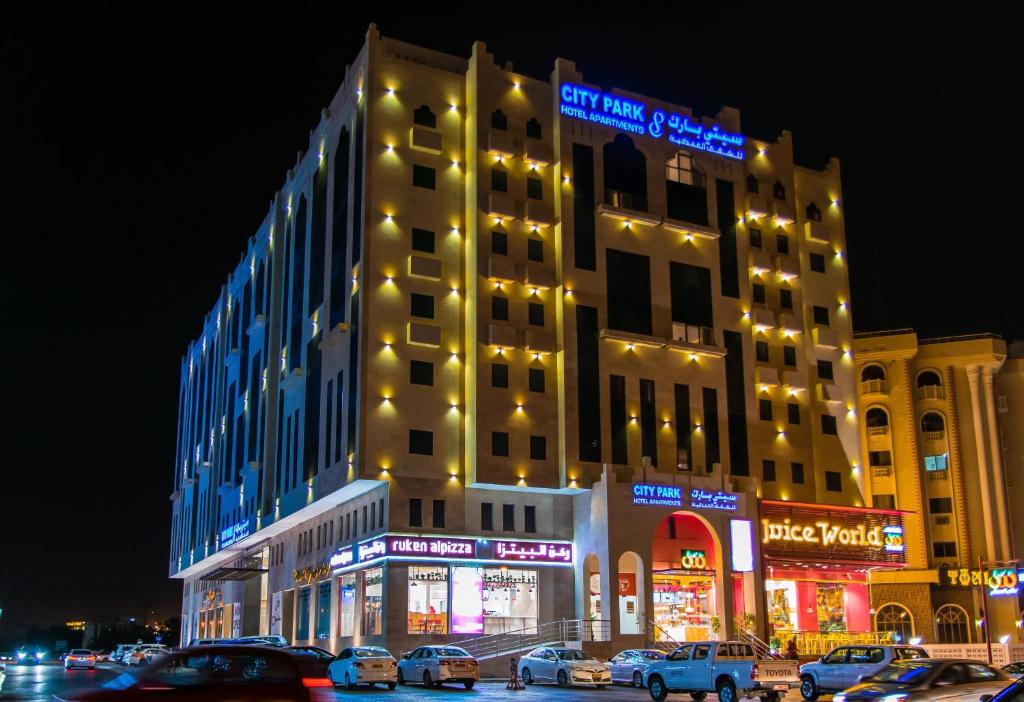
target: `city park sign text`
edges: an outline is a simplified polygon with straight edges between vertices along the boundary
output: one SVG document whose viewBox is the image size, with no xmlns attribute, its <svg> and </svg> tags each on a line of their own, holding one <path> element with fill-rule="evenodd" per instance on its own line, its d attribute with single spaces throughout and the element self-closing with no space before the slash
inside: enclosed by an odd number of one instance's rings
<svg viewBox="0 0 1024 702">
<path fill-rule="evenodd" d="M 675 145 L 703 151 L 735 160 L 743 160 L 746 152 L 741 148 L 746 140 L 742 135 L 724 131 L 717 125 L 706 127 L 688 116 L 659 109 L 650 109 L 646 103 L 570 83 L 563 83 L 560 87 L 560 113 L 567 117 L 591 122 L 630 133 L 657 139 L 664 139 Z"/>
</svg>

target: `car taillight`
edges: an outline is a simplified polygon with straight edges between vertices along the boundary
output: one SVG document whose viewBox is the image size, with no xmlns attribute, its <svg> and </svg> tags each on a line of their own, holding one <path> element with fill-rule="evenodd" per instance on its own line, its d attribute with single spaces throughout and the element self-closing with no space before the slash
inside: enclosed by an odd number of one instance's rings
<svg viewBox="0 0 1024 702">
<path fill-rule="evenodd" d="M 362 669 L 365 667 L 364 663 L 360 662 L 356 662 L 353 664 L 355 668 Z"/>
<path fill-rule="evenodd" d="M 757 663 L 753 663 L 751 669 L 751 678 L 755 680 L 758 679 L 759 669 Z"/>
<path fill-rule="evenodd" d="M 304 687 L 311 688 L 331 687 L 334 685 L 329 678 L 302 678 L 302 683 Z"/>
<path fill-rule="evenodd" d="M 393 667 L 393 668 L 397 666 L 397 662 L 393 660 L 390 663 L 391 667 Z"/>
<path fill-rule="evenodd" d="M 96 656 L 90 656 L 86 658 L 88 659 L 87 660 L 93 661 L 97 660 Z"/>
<path fill-rule="evenodd" d="M 446 666 L 451 664 L 452 662 L 448 660 L 439 660 L 439 665 L 443 665 Z"/>
</svg>

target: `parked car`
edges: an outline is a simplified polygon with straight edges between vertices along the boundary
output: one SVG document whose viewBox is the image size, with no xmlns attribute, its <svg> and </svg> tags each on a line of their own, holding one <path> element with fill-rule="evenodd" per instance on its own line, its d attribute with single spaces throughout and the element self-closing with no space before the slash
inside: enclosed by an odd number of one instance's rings
<svg viewBox="0 0 1024 702">
<path fill-rule="evenodd" d="M 362 646 L 343 649 L 328 667 L 328 677 L 334 686 L 343 686 L 350 690 L 363 683 L 371 687 L 378 683 L 386 684 L 389 689 L 395 689 L 398 678 L 398 662 L 385 648 L 370 646 Z"/>
<path fill-rule="evenodd" d="M 644 683 L 654 701 L 662 702 L 670 692 L 688 692 L 695 702 L 701 702 L 709 692 L 716 692 L 720 702 L 737 702 L 737 695 L 765 697 L 766 702 L 779 702 L 789 689 L 799 685 L 799 671 L 797 661 L 773 659 L 757 660 L 751 644 L 735 641 L 707 641 L 684 644 L 663 660 L 650 663 L 644 675 Z"/>
<path fill-rule="evenodd" d="M 291 646 L 287 647 L 277 647 L 293 656 L 298 664 L 304 677 L 328 679 L 328 667 L 335 658 L 334 654 L 327 650 L 316 646 Z"/>
<path fill-rule="evenodd" d="M 1015 662 L 1007 665 L 1002 668 L 1003 672 L 1007 673 L 1011 678 L 1018 679 L 1024 678 L 1024 662 Z"/>
<path fill-rule="evenodd" d="M 65 693 L 54 698 L 60 702 L 130 702 L 153 699 L 159 700 L 186 699 L 190 702 L 219 702 L 229 698 L 251 702 L 315 702 L 320 699 L 334 699 L 329 679 L 304 677 L 294 655 L 271 647 L 233 646 L 208 646 L 175 651 L 140 669 L 129 671 L 104 684 L 98 689 Z"/>
<path fill-rule="evenodd" d="M 837 692 L 855 684 L 863 677 L 873 675 L 894 661 L 928 658 L 927 652 L 920 647 L 897 645 L 884 645 L 880 646 L 839 646 L 815 662 L 800 666 L 800 691 L 803 699 L 812 702 L 821 694 Z"/>
<path fill-rule="evenodd" d="M 434 645 L 436 646 L 422 646 L 404 655 L 397 665 L 397 684 L 422 681 L 426 687 L 439 687 L 448 682 L 462 682 L 467 690 L 472 689 L 479 677 L 479 666 L 477 660 L 466 651 L 456 646 Z"/>
<path fill-rule="evenodd" d="M 134 647 L 125 657 L 126 664 L 130 666 L 150 663 L 156 658 L 167 653 L 167 646 L 160 644 L 142 644 Z"/>
<path fill-rule="evenodd" d="M 894 661 L 876 673 L 833 697 L 833 702 L 919 702 L 978 702 L 981 695 L 993 695 L 1001 690 L 1010 679 L 1007 674 L 986 664 L 974 660 L 921 658 L 923 659 Z"/>
<path fill-rule="evenodd" d="M 619 653 L 609 659 L 608 665 L 613 683 L 627 683 L 637 687 L 643 687 L 643 674 L 651 662 L 665 659 L 667 655 L 665 651 L 654 649 L 630 649 Z"/>
<path fill-rule="evenodd" d="M 85 649 L 73 649 L 64 657 L 64 666 L 65 670 L 69 670 L 78 667 L 82 668 L 95 669 L 97 657 L 91 650 Z"/>
<path fill-rule="evenodd" d="M 1020 702 L 1024 701 L 1024 679 L 1019 678 L 994 695 L 984 694 L 979 697 L 979 702 Z"/>
<path fill-rule="evenodd" d="M 577 649 L 546 647 L 538 647 L 518 660 L 518 673 L 522 681 L 529 685 L 538 682 L 556 682 L 560 687 L 579 686 L 608 687 L 613 683 L 609 668 L 589 654 Z"/>
<path fill-rule="evenodd" d="M 127 652 L 135 645 L 133 644 L 118 644 L 110 655 L 110 660 L 114 662 L 123 663 L 123 655 Z"/>
</svg>

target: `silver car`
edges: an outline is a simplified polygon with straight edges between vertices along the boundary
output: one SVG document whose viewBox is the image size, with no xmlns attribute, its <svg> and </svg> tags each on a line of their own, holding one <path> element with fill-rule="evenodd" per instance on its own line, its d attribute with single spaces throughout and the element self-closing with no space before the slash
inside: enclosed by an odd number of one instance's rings
<svg viewBox="0 0 1024 702">
<path fill-rule="evenodd" d="M 892 645 L 851 645 L 838 647 L 817 661 L 800 666 L 800 689 L 803 699 L 812 702 L 821 694 L 836 692 L 854 685 L 863 677 L 874 675 L 894 661 L 927 658 L 928 654 L 924 649 L 912 646 Z"/>
<path fill-rule="evenodd" d="M 651 662 L 666 659 L 666 652 L 655 649 L 629 649 L 621 652 L 610 658 L 607 666 L 610 670 L 613 683 L 621 683 L 630 684 L 635 687 L 643 687 L 643 679 L 644 673 Z"/>
<path fill-rule="evenodd" d="M 610 686 L 612 682 L 610 669 L 590 655 L 578 649 L 540 647 L 521 657 L 517 666 L 520 679 L 528 685 L 537 682 L 555 682 L 561 687 L 568 687 L 572 685 L 600 687 Z"/>
<path fill-rule="evenodd" d="M 1002 668 L 1003 672 L 1007 673 L 1011 678 L 1018 679 L 1024 678 L 1024 662 L 1017 662 L 1006 665 Z"/>
<path fill-rule="evenodd" d="M 984 663 L 966 659 L 924 659 L 896 661 L 856 685 L 834 695 L 833 702 L 935 702 L 977 702 L 982 695 L 993 695 L 1002 689 L 1010 679 L 1007 674 Z"/>
<path fill-rule="evenodd" d="M 422 646 L 404 655 L 398 664 L 397 683 L 402 685 L 412 682 L 421 682 L 427 687 L 440 687 L 446 682 L 462 682 L 467 690 L 472 689 L 479 677 L 479 666 L 477 660 L 465 650 L 455 646 L 437 645 L 435 646 Z"/>
</svg>

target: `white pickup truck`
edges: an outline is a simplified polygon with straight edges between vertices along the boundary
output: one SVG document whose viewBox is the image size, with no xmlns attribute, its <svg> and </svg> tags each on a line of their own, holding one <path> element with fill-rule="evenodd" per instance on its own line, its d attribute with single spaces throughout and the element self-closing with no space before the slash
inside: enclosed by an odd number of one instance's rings
<svg viewBox="0 0 1024 702">
<path fill-rule="evenodd" d="M 763 697 L 765 702 L 779 702 L 789 689 L 798 687 L 800 682 L 798 663 L 794 660 L 757 659 L 751 644 L 735 641 L 710 641 L 683 644 L 665 659 L 651 663 L 645 671 L 643 681 L 655 702 L 662 702 L 670 692 L 687 692 L 694 702 L 702 702 L 709 692 L 716 692 L 720 702 L 737 702 L 738 696 L 749 697 L 756 696 Z"/>
</svg>

